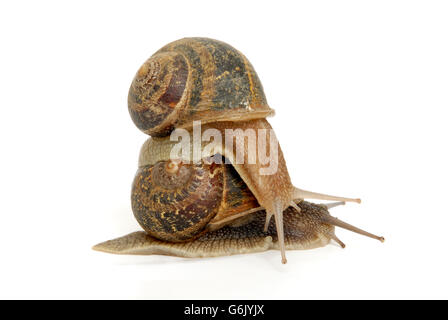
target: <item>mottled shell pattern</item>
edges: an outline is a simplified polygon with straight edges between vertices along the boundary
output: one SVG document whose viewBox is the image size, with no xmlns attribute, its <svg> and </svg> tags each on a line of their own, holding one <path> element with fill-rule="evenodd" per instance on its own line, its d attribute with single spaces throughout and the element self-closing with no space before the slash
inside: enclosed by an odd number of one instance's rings
<svg viewBox="0 0 448 320">
<path fill-rule="evenodd" d="M 226 43 L 208 38 L 184 38 L 168 44 L 159 50 L 146 61 L 137 72 L 129 90 L 128 101 L 128 108 L 132 119 L 139 129 L 152 136 L 167 136 L 174 128 L 185 127 L 190 127 L 195 120 L 199 120 L 203 123 L 223 121 L 244 121 L 254 119 L 260 119 L 274 114 L 274 110 L 268 106 L 261 83 L 253 67 L 244 55 Z"/>
<path fill-rule="evenodd" d="M 189 241 L 202 234 L 209 231 L 216 226 L 223 227 L 222 221 L 239 213 L 259 206 L 256 199 L 231 165 L 211 163 L 189 164 L 177 163 L 178 168 L 171 173 L 170 167 L 174 163 L 168 160 L 146 165 L 139 168 L 135 177 L 132 188 L 132 208 L 136 219 L 144 230 L 150 235 L 158 239 L 173 242 Z"/>
</svg>

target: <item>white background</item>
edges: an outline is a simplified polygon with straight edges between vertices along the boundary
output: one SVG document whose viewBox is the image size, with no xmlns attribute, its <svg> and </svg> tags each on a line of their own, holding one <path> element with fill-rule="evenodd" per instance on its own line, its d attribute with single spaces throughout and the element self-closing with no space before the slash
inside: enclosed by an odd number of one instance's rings
<svg viewBox="0 0 448 320">
<path fill-rule="evenodd" d="M 72 1 L 9 1 L 0 3 L 0 137 L 1 141 L 0 192 L 0 298 L 96 298 L 207 299 L 416 298 L 448 298 L 446 231 L 448 220 L 447 204 L 448 4 L 443 1 L 225 1 Z M 115 256 L 92 251 L 92 245 L 139 229 L 130 209 L 130 187 L 136 168 L 139 148 L 146 138 L 132 123 L 127 110 L 128 88 L 137 69 L 154 52 L 167 43 L 186 36 L 205 36 L 225 41 L 243 52 L 255 67 L 263 84 L 268 101 L 277 113 L 271 122 L 281 143 L 293 182 L 299 187 L 315 191 L 363 198 L 362 205 L 351 204 L 333 210 L 334 215 L 386 238 L 385 244 L 341 230 L 336 233 L 348 246 L 344 250 L 335 245 L 308 251 L 287 251 L 288 265 L 281 265 L 279 252 L 273 251 L 263 253 L 201 260 L 154 256 Z"/>
</svg>

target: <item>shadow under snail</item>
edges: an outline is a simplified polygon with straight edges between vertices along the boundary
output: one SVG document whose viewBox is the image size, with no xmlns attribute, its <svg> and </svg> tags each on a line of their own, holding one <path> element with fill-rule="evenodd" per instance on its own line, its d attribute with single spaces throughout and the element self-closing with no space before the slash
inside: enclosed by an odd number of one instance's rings
<svg viewBox="0 0 448 320">
<path fill-rule="evenodd" d="M 359 199 L 332 196 L 303 190 L 292 185 L 283 155 L 267 118 L 275 113 L 267 103 L 260 80 L 252 66 L 245 56 L 228 44 L 208 38 L 184 38 L 168 44 L 155 53 L 140 67 L 130 87 L 128 99 L 129 113 L 136 126 L 150 137 L 141 148 L 138 169 L 132 185 L 131 199 L 134 216 L 144 230 L 98 244 L 92 249 L 117 254 L 159 254 L 186 257 L 210 257 L 264 251 L 270 249 L 280 249 L 282 262 L 286 263 L 285 249 L 307 249 L 324 246 L 333 240 L 345 247 L 335 234 L 335 225 L 381 241 L 385 239 L 350 225 L 330 215 L 327 209 L 346 202 L 360 202 Z M 171 138 L 174 131 L 183 130 L 191 141 L 195 141 L 195 128 L 199 120 L 202 129 L 225 137 L 230 129 L 237 143 L 215 140 L 212 148 L 200 144 L 199 151 L 192 147 L 183 153 L 172 157 L 172 152 L 178 142 Z M 265 149 L 275 150 L 275 172 L 271 174 L 259 174 L 266 164 L 258 158 L 253 161 L 237 161 L 240 154 L 247 160 L 251 154 L 250 144 L 246 139 L 248 130 L 253 130 L 256 141 L 264 141 Z M 339 202 L 327 204 L 313 204 L 303 199 L 335 200 Z M 190 161 L 199 153 L 199 161 Z M 266 132 L 270 133 L 267 140 Z"/>
</svg>

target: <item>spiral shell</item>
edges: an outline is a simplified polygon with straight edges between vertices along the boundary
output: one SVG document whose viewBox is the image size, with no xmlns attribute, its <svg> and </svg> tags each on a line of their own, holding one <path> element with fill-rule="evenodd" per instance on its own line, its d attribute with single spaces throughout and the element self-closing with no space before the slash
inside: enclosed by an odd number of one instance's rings
<svg viewBox="0 0 448 320">
<path fill-rule="evenodd" d="M 138 128 L 149 135 L 156 136 L 166 136 L 176 127 L 190 127 L 195 120 L 199 120 L 203 123 L 221 121 L 243 121 L 264 118 L 274 113 L 267 103 L 261 83 L 254 69 L 245 56 L 228 44 L 216 40 L 205 38 L 185 38 L 173 42 L 163 47 L 144 63 L 137 73 L 130 87 L 128 99 L 128 106 L 131 117 Z"/>
<path fill-rule="evenodd" d="M 217 213 L 220 205 L 223 187 L 222 180 L 222 167 L 215 165 L 181 165 L 177 172 L 170 174 L 167 165 L 170 161 L 159 162 L 153 166 L 147 166 L 139 169 L 134 180 L 132 191 L 132 206 L 135 217 L 146 232 L 156 238 L 168 241 L 181 241 L 190 239 L 200 231 Z"/>
<path fill-rule="evenodd" d="M 231 165 L 220 164 L 204 161 L 198 164 L 185 164 L 180 161 L 168 160 L 142 166 L 138 170 L 133 183 L 131 200 L 135 218 L 147 233 L 158 239 L 173 242 L 177 242 L 190 240 L 208 231 L 209 227 L 222 226 L 221 221 L 249 209 L 259 206 L 254 196 Z"/>
</svg>

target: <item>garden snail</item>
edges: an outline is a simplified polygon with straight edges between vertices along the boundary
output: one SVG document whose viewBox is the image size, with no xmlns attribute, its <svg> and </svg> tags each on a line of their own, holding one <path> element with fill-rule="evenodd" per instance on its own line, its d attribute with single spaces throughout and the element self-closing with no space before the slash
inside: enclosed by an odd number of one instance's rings
<svg viewBox="0 0 448 320">
<path fill-rule="evenodd" d="M 267 118 L 275 113 L 267 104 L 260 80 L 247 58 L 234 48 L 220 41 L 204 38 L 185 38 L 166 45 L 147 60 L 138 71 L 129 90 L 128 106 L 131 117 L 138 128 L 151 136 L 144 144 L 140 152 L 139 167 L 133 182 L 131 199 L 134 216 L 145 231 L 138 232 L 96 245 L 95 250 L 123 254 L 162 254 L 189 257 L 203 257 L 262 251 L 277 247 L 282 253 L 282 262 L 286 263 L 285 249 L 306 249 L 325 245 L 332 239 L 344 246 L 334 233 L 335 225 L 383 241 L 384 239 L 359 229 L 330 216 L 327 209 L 344 201 L 361 202 L 357 199 L 330 196 L 298 189 L 292 185 L 283 155 Z M 266 161 L 261 159 L 259 151 L 252 158 L 251 137 L 259 148 L 269 149 L 270 164 L 276 169 L 266 175 Z M 173 134 L 179 132 L 191 143 L 185 152 L 172 154 L 178 142 L 173 139 Z M 198 122 L 201 130 L 212 134 L 207 139 L 214 142 L 206 146 L 199 140 L 199 148 L 194 144 L 198 142 Z M 323 205 L 304 202 L 305 198 L 340 201 L 335 204 Z M 219 139 L 231 132 L 232 143 Z M 199 139 L 205 137 L 199 132 Z"/>
</svg>

